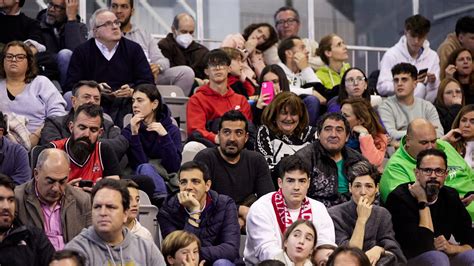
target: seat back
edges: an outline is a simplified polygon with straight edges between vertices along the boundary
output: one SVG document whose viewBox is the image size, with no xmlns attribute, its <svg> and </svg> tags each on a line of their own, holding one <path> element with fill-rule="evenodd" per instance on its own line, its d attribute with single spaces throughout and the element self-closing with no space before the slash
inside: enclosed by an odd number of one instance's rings
<svg viewBox="0 0 474 266">
<path fill-rule="evenodd" d="M 178 123 L 180 129 L 182 141 L 187 139 L 186 128 L 186 108 L 189 97 L 186 97 L 184 93 L 180 87 L 172 85 L 157 85 L 157 88 L 162 96 L 164 103 L 166 103 L 172 114 L 172 117 L 174 117 Z"/>
<path fill-rule="evenodd" d="M 141 224 L 150 231 L 155 243 L 159 248 L 160 246 L 160 241 L 161 241 L 159 226 L 157 218 L 158 210 L 158 208 L 154 205 L 144 205 L 140 204 L 139 210 L 139 214 L 138 219 Z"/>
<path fill-rule="evenodd" d="M 140 206 L 143 205 L 151 205 L 151 202 L 149 197 L 144 191 L 140 190 L 139 191 L 140 202 Z"/>
</svg>

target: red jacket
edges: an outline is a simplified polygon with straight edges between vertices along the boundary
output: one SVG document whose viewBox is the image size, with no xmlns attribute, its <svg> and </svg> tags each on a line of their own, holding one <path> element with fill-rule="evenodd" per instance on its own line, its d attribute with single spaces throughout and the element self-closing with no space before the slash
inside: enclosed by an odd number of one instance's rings
<svg viewBox="0 0 474 266">
<path fill-rule="evenodd" d="M 245 97 L 235 93 L 229 86 L 227 93 L 223 95 L 211 89 L 208 84 L 207 84 L 200 87 L 195 94 L 190 97 L 187 106 L 187 131 L 189 136 L 193 131 L 197 131 L 210 141 L 214 142 L 216 134 L 213 133 L 206 130 L 206 122 L 213 120 L 222 116 L 226 112 L 230 110 L 238 110 L 242 112 L 248 121 L 252 121 L 251 109 Z"/>
</svg>

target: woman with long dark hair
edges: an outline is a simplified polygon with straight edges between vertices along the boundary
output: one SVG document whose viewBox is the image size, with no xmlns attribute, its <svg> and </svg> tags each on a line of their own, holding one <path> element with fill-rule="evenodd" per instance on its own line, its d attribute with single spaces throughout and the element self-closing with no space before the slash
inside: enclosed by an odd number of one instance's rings
<svg viewBox="0 0 474 266">
<path fill-rule="evenodd" d="M 166 197 L 167 191 L 163 178 L 162 177 L 170 173 L 176 173 L 179 169 L 181 162 L 181 151 L 182 147 L 179 129 L 173 122 L 171 117 L 171 113 L 166 105 L 162 103 L 161 96 L 155 85 L 149 84 L 142 84 L 135 87 L 132 97 L 132 105 L 133 115 L 128 126 L 123 129 L 122 133 L 130 144 L 128 152 L 129 163 L 137 175 L 147 175 L 153 179 L 155 186 L 155 190 L 153 198 Z"/>
</svg>

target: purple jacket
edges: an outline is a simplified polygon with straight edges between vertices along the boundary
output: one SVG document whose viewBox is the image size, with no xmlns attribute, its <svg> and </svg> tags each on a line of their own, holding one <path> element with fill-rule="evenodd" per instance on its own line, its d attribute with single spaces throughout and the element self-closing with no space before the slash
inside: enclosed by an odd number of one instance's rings
<svg viewBox="0 0 474 266">
<path fill-rule="evenodd" d="M 30 167 L 29 162 L 28 152 L 20 145 L 12 142 L 5 137 L 0 138 L 0 147 L 1 151 L 0 160 L 0 172 L 12 178 L 16 185 L 22 184 L 30 180 L 32 176 L 32 172 Z M 3 147 L 1 145 L 2 140 L 3 142 Z M 3 154 L 3 161 L 1 158 Z"/>
<path fill-rule="evenodd" d="M 188 232 L 193 233 L 200 239 L 202 247 L 201 250 L 201 259 L 206 260 L 206 265 L 212 265 L 213 262 L 219 259 L 227 259 L 231 261 L 235 261 L 239 258 L 240 236 L 240 227 L 238 222 L 237 211 L 235 203 L 230 197 L 220 194 L 210 189 L 208 193 L 211 200 L 205 208 L 200 217 L 201 221 L 198 229 L 187 222 L 189 216 L 185 209 L 181 206 L 176 195 L 169 197 L 164 203 L 158 214 L 158 220 L 163 238 L 175 230 L 184 230 Z"/>
<path fill-rule="evenodd" d="M 122 134 L 129 142 L 128 154 L 129 161 L 132 168 L 135 169 L 138 165 L 149 162 L 149 159 L 161 159 L 161 165 L 166 169 L 168 173 L 173 173 L 178 171 L 180 167 L 182 158 L 181 153 L 182 148 L 180 132 L 178 127 L 172 123 L 172 121 L 168 107 L 164 105 L 165 112 L 157 120 L 161 123 L 168 133 L 166 136 L 160 136 L 154 131 L 147 131 L 145 125 L 141 122 L 138 135 L 132 135 L 130 125 L 122 130 Z"/>
</svg>

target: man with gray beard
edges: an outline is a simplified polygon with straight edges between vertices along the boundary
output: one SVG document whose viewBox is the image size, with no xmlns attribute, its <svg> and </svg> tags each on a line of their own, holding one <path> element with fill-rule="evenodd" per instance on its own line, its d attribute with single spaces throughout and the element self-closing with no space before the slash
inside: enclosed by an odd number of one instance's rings
<svg viewBox="0 0 474 266">
<path fill-rule="evenodd" d="M 473 265 L 474 261 L 474 232 L 471 219 L 462 202 L 457 191 L 444 185 L 445 180 L 448 175 L 446 154 L 442 150 L 434 149 L 428 149 L 420 152 L 417 156 L 415 172 L 416 181 L 399 185 L 387 198 L 386 207 L 391 213 L 396 238 L 408 260 L 408 265 Z M 458 244 L 448 241 L 452 235 Z"/>
</svg>

